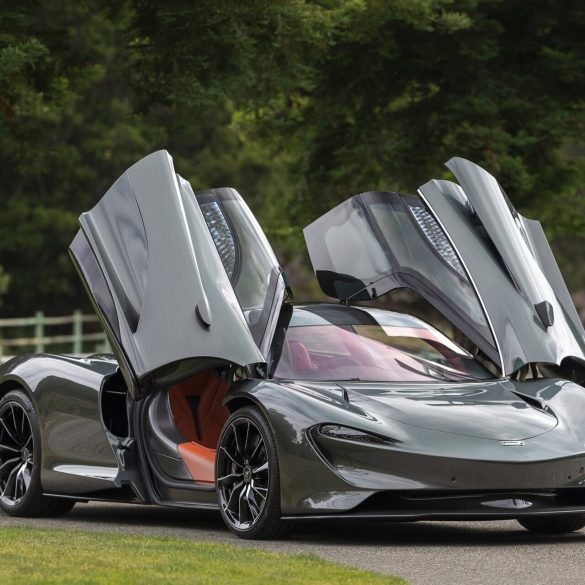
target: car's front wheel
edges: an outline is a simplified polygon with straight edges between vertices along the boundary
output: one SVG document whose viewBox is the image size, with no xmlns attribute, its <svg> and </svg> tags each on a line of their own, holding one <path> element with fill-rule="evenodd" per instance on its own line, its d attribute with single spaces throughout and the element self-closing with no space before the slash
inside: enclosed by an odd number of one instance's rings
<svg viewBox="0 0 585 585">
<path fill-rule="evenodd" d="M 74 506 L 75 501 L 43 496 L 40 478 L 40 463 L 41 459 L 40 444 L 40 427 L 38 417 L 33 404 L 27 394 L 19 390 L 12 390 L 0 399 L 0 509 L 12 516 L 56 516 L 68 512 Z"/>
<path fill-rule="evenodd" d="M 542 534 L 562 534 L 577 531 L 585 527 L 585 515 L 582 514 L 554 516 L 518 518 L 518 522 L 525 528 L 531 532 Z"/>
<path fill-rule="evenodd" d="M 279 463 L 275 443 L 269 426 L 263 414 L 254 407 L 246 406 L 233 413 L 224 426 L 219 441 L 216 462 L 216 484 L 221 515 L 229 529 L 239 537 L 253 539 L 283 538 L 289 532 L 289 524 L 281 520 Z"/>
</svg>

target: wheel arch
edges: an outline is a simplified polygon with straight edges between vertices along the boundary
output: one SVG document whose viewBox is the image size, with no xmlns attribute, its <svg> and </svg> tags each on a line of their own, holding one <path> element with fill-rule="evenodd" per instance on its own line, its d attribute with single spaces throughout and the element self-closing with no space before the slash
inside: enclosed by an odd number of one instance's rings
<svg viewBox="0 0 585 585">
<path fill-rule="evenodd" d="M 275 435 L 275 428 L 267 407 L 262 401 L 261 397 L 248 393 L 239 392 L 235 394 L 227 397 L 224 403 L 231 415 L 232 414 L 241 408 L 248 406 L 254 407 L 258 409 L 267 422 L 274 437 Z"/>
<path fill-rule="evenodd" d="M 240 395 L 231 396 L 226 399 L 225 404 L 229 411 L 231 416 L 232 414 L 241 408 L 247 406 L 252 406 L 260 408 L 264 414 L 266 414 L 259 401 L 253 398 L 249 395 Z"/>
<path fill-rule="evenodd" d="M 269 405 L 264 404 L 262 398 L 262 394 L 255 394 L 248 391 L 245 387 L 237 390 L 234 394 L 228 395 L 224 402 L 225 406 L 228 408 L 231 415 L 241 408 L 248 406 L 258 409 L 266 421 L 276 443 L 279 453 L 280 451 L 279 444 L 280 442 L 277 437 L 277 429 L 275 426 L 269 411 Z"/>
<path fill-rule="evenodd" d="M 13 390 L 19 390 L 25 392 L 32 402 L 35 404 L 33 393 L 27 384 L 21 378 L 15 377 L 6 377 L 0 381 L 0 399 L 4 397 L 8 393 Z"/>
</svg>

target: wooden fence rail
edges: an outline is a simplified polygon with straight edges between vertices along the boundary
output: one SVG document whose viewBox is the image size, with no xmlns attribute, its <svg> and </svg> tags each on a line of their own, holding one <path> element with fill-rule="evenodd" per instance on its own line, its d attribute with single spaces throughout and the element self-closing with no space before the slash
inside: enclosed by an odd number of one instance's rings
<svg viewBox="0 0 585 585">
<path fill-rule="evenodd" d="M 93 315 L 85 315 L 80 311 L 75 311 L 72 315 L 66 316 L 48 317 L 41 311 L 37 311 L 33 317 L 0 319 L 0 363 L 7 360 L 13 355 L 25 350 L 42 353 L 52 346 L 59 346 L 58 351 L 72 355 L 83 355 L 86 351 L 95 352 L 109 351 L 108 343 L 105 335 L 99 326 L 97 317 Z M 61 333 L 53 335 L 47 335 L 47 328 L 60 327 Z M 71 326 L 71 333 L 62 333 L 65 326 Z M 84 331 L 86 323 L 91 326 L 92 331 Z M 16 331 L 16 335 L 6 335 L 11 331 Z M 30 330 L 30 335 L 24 335 Z"/>
</svg>

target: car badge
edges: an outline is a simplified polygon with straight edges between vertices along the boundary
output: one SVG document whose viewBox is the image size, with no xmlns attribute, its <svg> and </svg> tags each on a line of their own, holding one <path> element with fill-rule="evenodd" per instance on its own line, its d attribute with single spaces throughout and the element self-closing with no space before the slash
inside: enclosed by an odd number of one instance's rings
<svg viewBox="0 0 585 585">
<path fill-rule="evenodd" d="M 516 440 L 509 440 L 505 441 L 501 441 L 501 444 L 504 446 L 525 446 L 525 442 L 524 441 Z"/>
</svg>

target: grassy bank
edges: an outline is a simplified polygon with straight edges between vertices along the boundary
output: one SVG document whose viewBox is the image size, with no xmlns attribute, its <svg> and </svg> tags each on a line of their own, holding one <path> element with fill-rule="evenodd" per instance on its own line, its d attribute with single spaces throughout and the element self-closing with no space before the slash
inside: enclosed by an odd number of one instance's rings
<svg viewBox="0 0 585 585">
<path fill-rule="evenodd" d="M 282 584 L 303 584 L 318 585 L 333 584 L 388 585 L 405 585 L 402 580 L 329 563 L 313 555 L 286 555 L 216 543 L 205 543 L 158 537 L 127 536 L 101 532 L 87 532 L 64 530 L 45 530 L 9 527 L 0 529 L 0 584 L 7 585 L 35 584 L 60 585 L 64 584 L 121 585 L 203 584 L 216 585 L 237 583 L 241 585 Z"/>
</svg>

